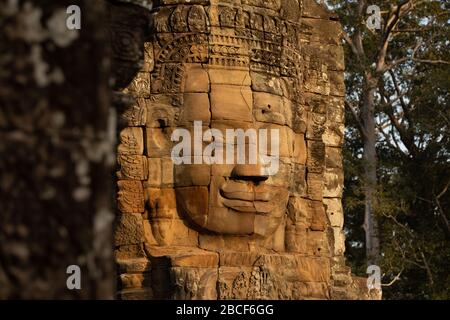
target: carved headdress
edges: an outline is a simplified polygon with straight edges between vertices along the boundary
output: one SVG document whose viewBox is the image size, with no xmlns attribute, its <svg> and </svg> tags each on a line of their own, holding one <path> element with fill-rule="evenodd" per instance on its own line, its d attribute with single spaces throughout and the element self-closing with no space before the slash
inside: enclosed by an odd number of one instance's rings
<svg viewBox="0 0 450 320">
<path fill-rule="evenodd" d="M 244 0 L 240 1 L 162 1 L 159 6 L 154 7 L 153 20 L 153 33 L 158 46 L 155 50 L 155 69 L 152 74 L 153 88 L 154 93 L 179 93 L 183 71 L 182 63 L 201 63 L 213 66 L 228 68 L 249 68 L 253 71 L 278 77 L 287 77 L 297 81 L 301 79 L 302 72 L 301 39 L 301 29 L 302 3 L 296 0 Z"/>
</svg>

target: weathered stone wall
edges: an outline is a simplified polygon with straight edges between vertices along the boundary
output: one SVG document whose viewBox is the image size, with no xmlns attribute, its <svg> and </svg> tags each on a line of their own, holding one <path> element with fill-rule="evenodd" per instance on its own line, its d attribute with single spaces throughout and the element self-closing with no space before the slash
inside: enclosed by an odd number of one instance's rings
<svg viewBox="0 0 450 320">
<path fill-rule="evenodd" d="M 331 14 L 311 0 L 221 0 L 163 1 L 153 8 L 151 37 L 145 44 L 145 58 L 141 69 L 131 85 L 121 93 L 130 100 L 120 118 L 125 127 L 121 130 L 118 151 L 118 214 L 115 232 L 115 255 L 119 270 L 120 286 L 119 298 L 126 299 L 314 299 L 365 298 L 366 294 L 359 280 L 354 280 L 344 261 L 343 215 L 341 202 L 343 182 L 342 147 L 344 131 L 344 64 L 340 25 Z M 204 165 L 175 166 L 169 156 L 172 148 L 171 133 L 178 127 L 192 132 L 194 121 L 201 121 L 206 128 L 278 128 L 281 136 L 281 173 L 269 178 L 262 176 L 250 167 Z M 235 203 L 249 196 L 253 197 L 254 208 L 243 208 Z M 264 203 L 256 201 L 257 195 L 267 198 Z"/>
<path fill-rule="evenodd" d="M 114 164 L 115 128 L 110 116 L 109 59 L 105 30 L 104 9 L 101 1 L 74 1 L 70 0 L 48 1 L 37 0 L 17 1 L 0 0 L 0 9 L 0 299 L 65 299 L 114 298 L 114 271 L 112 252 L 112 228 L 114 200 L 112 170 Z M 82 11 L 82 30 L 71 31 L 66 28 L 67 6 L 78 3 Z M 69 291 L 66 285 L 67 269 L 71 265 L 81 266 L 81 290 Z"/>
</svg>

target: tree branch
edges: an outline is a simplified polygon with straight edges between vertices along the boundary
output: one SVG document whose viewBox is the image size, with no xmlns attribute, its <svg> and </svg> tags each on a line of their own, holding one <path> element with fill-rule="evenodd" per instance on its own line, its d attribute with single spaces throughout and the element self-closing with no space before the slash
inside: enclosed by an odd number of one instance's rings
<svg viewBox="0 0 450 320">
<path fill-rule="evenodd" d="M 346 100 L 345 103 L 346 108 L 351 111 L 352 114 L 358 126 L 357 126 L 362 136 L 365 136 L 365 129 L 360 117 L 355 107 L 351 105 L 351 102 Z"/>
<path fill-rule="evenodd" d="M 376 68 L 377 72 L 382 73 L 385 69 L 386 56 L 389 45 L 392 35 L 392 33 L 403 15 L 411 10 L 413 6 L 413 0 L 406 0 L 396 6 L 392 6 L 388 16 L 387 22 L 384 29 L 383 41 L 380 45 L 380 48 L 377 57 Z"/>
<path fill-rule="evenodd" d="M 400 277 L 404 270 L 403 268 L 394 278 L 390 283 L 386 284 L 382 284 L 382 287 L 389 287 L 391 286 L 396 282 L 400 280 Z"/>
<path fill-rule="evenodd" d="M 450 61 L 441 60 L 441 59 L 436 60 L 422 59 L 413 57 L 412 60 L 415 62 L 431 64 L 445 64 L 450 65 Z"/>
</svg>

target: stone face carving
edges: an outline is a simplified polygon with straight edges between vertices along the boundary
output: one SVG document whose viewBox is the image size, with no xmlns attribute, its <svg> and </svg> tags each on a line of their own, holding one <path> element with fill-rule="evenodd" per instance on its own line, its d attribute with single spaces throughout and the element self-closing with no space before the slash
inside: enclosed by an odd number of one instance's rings
<svg viewBox="0 0 450 320">
<path fill-rule="evenodd" d="M 334 277 L 346 277 L 348 287 L 354 283 L 343 262 L 342 164 L 341 150 L 343 121 L 343 55 L 339 40 L 340 26 L 328 12 L 311 0 L 207 0 L 185 1 L 162 0 L 152 9 L 151 38 L 145 43 L 143 67 L 124 93 L 132 97 L 122 116 L 125 127 L 121 133 L 118 154 L 119 215 L 131 215 L 126 219 L 118 219 L 116 231 L 116 260 L 119 265 L 134 266 L 119 272 L 122 284 L 119 296 L 124 299 L 327 299 L 340 297 L 345 289 Z M 268 175 L 259 159 L 256 164 L 206 163 L 202 153 L 198 153 L 194 141 L 190 152 L 184 150 L 183 157 L 192 164 L 175 164 L 171 157 L 174 146 L 171 135 L 178 129 L 183 129 L 194 136 L 209 129 L 224 132 L 228 129 L 276 129 L 279 134 L 279 169 L 275 175 Z M 200 142 L 201 151 L 214 141 L 234 146 L 237 140 L 224 136 L 220 139 Z M 247 141 L 245 153 L 262 153 L 261 146 Z M 135 261 L 148 261 L 145 270 Z M 220 156 L 219 148 L 208 160 Z"/>
</svg>

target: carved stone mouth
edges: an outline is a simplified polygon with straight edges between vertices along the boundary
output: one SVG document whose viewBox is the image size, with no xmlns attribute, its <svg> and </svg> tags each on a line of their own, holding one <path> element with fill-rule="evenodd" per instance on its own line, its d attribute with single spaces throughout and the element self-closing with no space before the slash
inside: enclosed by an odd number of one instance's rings
<svg viewBox="0 0 450 320">
<path fill-rule="evenodd" d="M 244 213 L 248 213 L 267 214 L 271 212 L 272 212 L 273 208 L 272 204 L 268 202 L 254 201 L 243 201 L 235 200 L 223 199 L 223 202 L 224 206 L 235 211 Z"/>
<path fill-rule="evenodd" d="M 266 214 L 271 212 L 273 209 L 273 204 L 269 201 L 274 197 L 267 193 L 245 192 L 227 192 L 220 190 L 221 199 L 224 206 L 238 212 Z"/>
<path fill-rule="evenodd" d="M 274 210 L 274 206 L 273 201 L 275 197 L 275 193 L 267 186 L 263 184 L 256 185 L 249 181 L 229 181 L 223 185 L 219 190 L 220 200 L 224 206 L 237 212 L 246 213 L 267 214 Z"/>
</svg>

